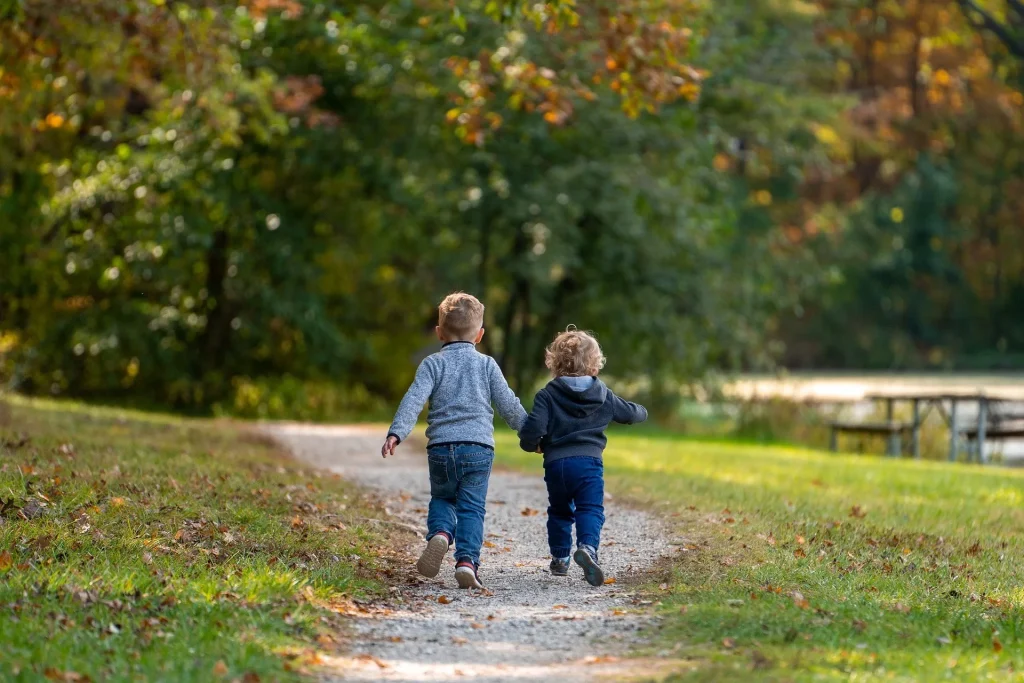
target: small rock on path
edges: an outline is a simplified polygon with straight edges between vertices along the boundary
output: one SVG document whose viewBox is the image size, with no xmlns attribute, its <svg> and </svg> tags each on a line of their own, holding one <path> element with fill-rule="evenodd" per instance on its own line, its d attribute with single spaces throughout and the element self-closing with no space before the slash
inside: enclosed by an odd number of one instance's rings
<svg viewBox="0 0 1024 683">
<path fill-rule="evenodd" d="M 453 577 L 454 565 L 451 552 L 437 579 L 416 576 L 412 564 L 423 546 L 420 540 L 409 546 L 411 583 L 400 587 L 388 607 L 356 620 L 351 656 L 328 661 L 327 679 L 387 681 L 437 681 L 463 677 L 479 681 L 583 681 L 604 677 L 621 678 L 640 663 L 617 660 L 638 642 L 638 631 L 652 621 L 650 610 L 624 584 L 627 578 L 647 570 L 660 557 L 669 553 L 668 533 L 651 515 L 608 501 L 601 556 L 606 575 L 618 581 L 597 589 L 583 582 L 581 570 L 574 565 L 569 577 L 553 577 L 548 571 L 549 556 L 546 541 L 546 492 L 542 478 L 494 471 L 490 480 L 481 573 L 487 592 L 459 590 Z M 281 424 L 266 426 L 269 433 L 301 459 L 377 490 L 384 498 L 392 523 L 424 530 L 430 490 L 423 447 L 408 443 L 401 445 L 396 456 L 383 460 L 379 453 L 384 433 L 374 428 Z"/>
</svg>

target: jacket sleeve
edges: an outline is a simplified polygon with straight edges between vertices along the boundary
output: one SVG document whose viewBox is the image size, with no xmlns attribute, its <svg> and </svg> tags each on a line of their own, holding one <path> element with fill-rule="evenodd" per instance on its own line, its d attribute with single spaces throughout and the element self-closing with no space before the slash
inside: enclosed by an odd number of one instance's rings
<svg viewBox="0 0 1024 683">
<path fill-rule="evenodd" d="M 528 417 L 519 399 L 509 386 L 495 360 L 490 360 L 489 381 L 491 398 L 499 414 L 509 427 L 518 433 Z"/>
<path fill-rule="evenodd" d="M 418 368 L 413 382 L 403 398 L 396 412 L 388 433 L 397 437 L 400 441 L 404 441 L 415 426 L 418 418 L 435 387 L 435 379 L 432 366 L 427 358 L 423 360 Z"/>
<path fill-rule="evenodd" d="M 643 422 L 647 420 L 648 415 L 646 408 L 642 405 L 626 401 L 613 393 L 611 397 L 613 408 L 613 421 L 622 424 L 634 424 Z"/>
<path fill-rule="evenodd" d="M 549 406 L 546 392 L 542 389 L 535 397 L 533 408 L 519 434 L 520 438 L 520 445 L 523 450 L 529 452 L 536 452 L 546 435 L 549 418 Z"/>
</svg>

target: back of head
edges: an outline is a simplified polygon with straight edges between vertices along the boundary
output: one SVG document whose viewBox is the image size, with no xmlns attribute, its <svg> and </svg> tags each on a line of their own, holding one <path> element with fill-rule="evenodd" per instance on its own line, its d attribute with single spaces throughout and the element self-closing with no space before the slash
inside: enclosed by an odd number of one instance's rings
<svg viewBox="0 0 1024 683">
<path fill-rule="evenodd" d="M 475 296 L 461 292 L 455 292 L 447 296 L 440 304 L 438 309 L 439 317 L 439 328 L 447 341 L 472 341 L 483 326 L 484 313 L 485 307 Z"/>
<path fill-rule="evenodd" d="M 546 349 L 545 365 L 555 377 L 572 377 L 597 376 L 605 363 L 605 358 L 597 341 L 591 334 L 576 329 L 573 327 L 557 335 L 553 342 Z"/>
</svg>

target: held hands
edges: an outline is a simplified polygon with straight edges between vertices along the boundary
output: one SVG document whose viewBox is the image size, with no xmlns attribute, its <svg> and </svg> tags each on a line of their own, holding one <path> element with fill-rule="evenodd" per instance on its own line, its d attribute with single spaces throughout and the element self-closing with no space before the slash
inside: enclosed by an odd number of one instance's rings
<svg viewBox="0 0 1024 683">
<path fill-rule="evenodd" d="M 384 459 L 389 455 L 395 455 L 395 450 L 399 442 L 398 438 L 392 435 L 389 435 L 381 449 L 381 454 Z"/>
</svg>

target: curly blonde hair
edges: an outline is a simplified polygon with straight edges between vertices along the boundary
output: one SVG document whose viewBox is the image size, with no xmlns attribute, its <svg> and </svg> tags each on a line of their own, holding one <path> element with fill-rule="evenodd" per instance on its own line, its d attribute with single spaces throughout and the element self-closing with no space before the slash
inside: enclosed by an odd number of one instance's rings
<svg viewBox="0 0 1024 683">
<path fill-rule="evenodd" d="M 472 340 L 483 326 L 485 307 L 477 298 L 469 294 L 461 292 L 454 292 L 446 297 L 438 306 L 439 324 L 442 332 L 448 341 L 467 340 Z"/>
<path fill-rule="evenodd" d="M 557 335 L 551 344 L 547 347 L 545 357 L 545 364 L 554 377 L 569 376 L 596 376 L 604 366 L 606 361 L 598 342 L 590 333 L 578 330 L 573 326 Z"/>
</svg>

